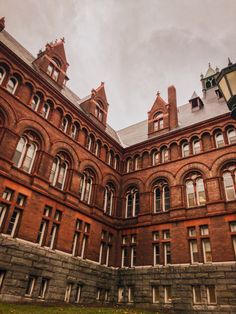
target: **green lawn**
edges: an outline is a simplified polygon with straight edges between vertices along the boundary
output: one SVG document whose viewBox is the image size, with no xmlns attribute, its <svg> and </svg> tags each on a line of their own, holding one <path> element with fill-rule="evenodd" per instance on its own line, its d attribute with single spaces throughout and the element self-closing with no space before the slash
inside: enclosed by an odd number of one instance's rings
<svg viewBox="0 0 236 314">
<path fill-rule="evenodd" d="M 95 307 L 73 306 L 54 306 L 36 305 L 14 304 L 4 303 L 0 303 L 0 314 L 57 314 L 150 314 L 152 313 L 144 310 L 121 308 L 123 309 L 113 308 L 103 308 Z"/>
</svg>

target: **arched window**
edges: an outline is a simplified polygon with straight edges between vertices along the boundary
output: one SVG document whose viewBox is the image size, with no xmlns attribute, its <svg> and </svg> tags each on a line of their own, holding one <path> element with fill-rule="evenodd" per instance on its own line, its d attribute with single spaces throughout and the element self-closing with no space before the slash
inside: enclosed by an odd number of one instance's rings
<svg viewBox="0 0 236 314">
<path fill-rule="evenodd" d="M 204 183 L 202 178 L 200 174 L 196 173 L 192 173 L 186 178 L 185 182 L 187 201 L 187 206 L 190 207 L 203 205 L 206 203 L 206 199 Z"/>
<path fill-rule="evenodd" d="M 6 88 L 11 94 L 14 94 L 16 90 L 18 83 L 18 81 L 16 77 L 12 76 L 13 77 L 10 77 L 7 83 Z"/>
<path fill-rule="evenodd" d="M 85 202 L 85 203 L 89 204 L 91 203 L 92 191 L 94 180 L 94 176 L 91 170 L 90 169 L 86 169 L 88 170 L 85 170 L 81 179 L 80 190 L 80 200 Z"/>
<path fill-rule="evenodd" d="M 154 211 L 155 213 L 163 211 L 163 212 L 169 210 L 170 208 L 170 191 L 167 182 L 163 180 L 161 180 L 156 183 L 154 187 Z"/>
<path fill-rule="evenodd" d="M 126 207 L 125 218 L 134 217 L 138 215 L 140 209 L 139 198 L 139 193 L 137 189 L 138 188 L 130 188 L 126 194 Z"/>
<path fill-rule="evenodd" d="M 95 151 L 94 152 L 97 157 L 101 156 L 100 155 L 101 147 L 101 143 L 98 141 L 97 140 L 95 147 Z"/>
<path fill-rule="evenodd" d="M 142 161 L 140 156 L 136 156 L 134 159 L 134 170 L 138 170 L 141 169 L 141 163 Z"/>
<path fill-rule="evenodd" d="M 50 111 L 50 105 L 48 101 L 43 105 L 43 106 L 41 114 L 45 119 L 48 119 Z"/>
<path fill-rule="evenodd" d="M 193 154 L 197 154 L 201 152 L 200 140 L 198 139 L 194 139 L 192 143 L 193 145 Z"/>
<path fill-rule="evenodd" d="M 236 163 L 235 163 L 228 165 L 224 168 L 223 173 L 223 179 L 225 192 L 226 198 L 228 201 L 236 199 Z"/>
<path fill-rule="evenodd" d="M 1 85 L 3 81 L 6 74 L 6 70 L 2 67 L 0 67 L 0 85 Z"/>
<path fill-rule="evenodd" d="M 229 144 L 231 144 L 236 143 L 236 130 L 233 128 L 231 128 L 227 130 L 227 135 Z"/>
<path fill-rule="evenodd" d="M 163 118 L 163 113 L 161 112 L 159 112 L 155 114 L 153 118 L 153 130 L 156 131 L 163 129 L 164 125 Z"/>
<path fill-rule="evenodd" d="M 114 199 L 114 188 L 112 184 L 107 184 L 105 188 L 104 199 L 104 213 L 109 214 L 107 215 L 112 215 Z"/>
<path fill-rule="evenodd" d="M 92 149 L 92 141 L 93 143 L 91 135 L 88 135 L 87 138 L 86 143 L 86 147 L 90 152 Z"/>
<path fill-rule="evenodd" d="M 182 145 L 182 157 L 186 157 L 190 155 L 189 143 L 188 142 L 184 142 Z"/>
<path fill-rule="evenodd" d="M 222 132 L 218 132 L 215 134 L 215 138 L 216 146 L 217 148 L 222 147 L 225 145 L 224 140 L 224 138 Z"/>
<path fill-rule="evenodd" d="M 28 131 L 21 137 L 17 145 L 15 153 L 13 157 L 13 162 L 15 166 L 29 173 L 31 173 L 32 169 L 35 159 L 39 144 L 38 145 L 39 142 L 37 136 L 35 136 L 33 132 Z"/>
<path fill-rule="evenodd" d="M 69 123 L 67 118 L 65 116 L 62 120 L 61 129 L 65 134 L 66 132 L 68 127 L 68 123 Z"/>
<path fill-rule="evenodd" d="M 31 105 L 30 103 L 31 108 L 35 111 L 37 111 L 39 106 L 40 101 L 40 97 L 36 94 L 35 94 L 32 99 L 31 101 Z"/>
<path fill-rule="evenodd" d="M 162 163 L 167 162 L 169 159 L 169 152 L 167 147 L 165 147 L 161 149 L 161 159 Z"/>
<path fill-rule="evenodd" d="M 54 159 L 53 164 L 51 169 L 50 178 L 49 180 L 52 185 L 62 190 L 63 190 L 66 182 L 67 175 L 69 163 L 67 156 L 63 153 L 61 152 L 59 153 L 58 153 Z"/>
<path fill-rule="evenodd" d="M 71 128 L 71 137 L 74 139 L 76 139 L 78 133 L 78 129 L 76 125 L 74 123 Z"/>
<path fill-rule="evenodd" d="M 159 162 L 159 155 L 158 150 L 157 152 L 156 150 L 152 152 L 152 165 L 154 166 L 158 164 Z"/>
<path fill-rule="evenodd" d="M 115 156 L 114 161 L 114 169 L 117 170 L 119 169 L 119 156 Z"/>
<path fill-rule="evenodd" d="M 132 171 L 132 159 L 130 158 L 128 158 L 126 162 L 126 172 L 128 173 Z"/>
<path fill-rule="evenodd" d="M 112 151 L 109 151 L 108 154 L 108 160 L 107 161 L 108 165 L 113 166 L 114 154 Z"/>
</svg>

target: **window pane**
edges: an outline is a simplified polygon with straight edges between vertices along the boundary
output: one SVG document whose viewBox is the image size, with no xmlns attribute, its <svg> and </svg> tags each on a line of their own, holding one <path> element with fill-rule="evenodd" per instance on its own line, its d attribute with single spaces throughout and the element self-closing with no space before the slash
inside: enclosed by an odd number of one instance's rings
<svg viewBox="0 0 236 314">
<path fill-rule="evenodd" d="M 236 143 L 236 133 L 235 129 L 232 129 L 228 130 L 228 140 L 229 144 L 231 144 Z"/>
<path fill-rule="evenodd" d="M 194 186 L 192 181 L 187 181 L 186 183 L 186 187 L 187 197 L 188 205 L 189 207 L 194 206 L 195 206 L 196 203 L 195 200 Z"/>
<path fill-rule="evenodd" d="M 23 156 L 26 146 L 26 140 L 23 138 L 21 138 L 17 145 L 15 153 L 13 158 L 13 162 L 15 166 L 19 167 L 20 165 L 21 159 L 22 161 Z"/>
<path fill-rule="evenodd" d="M 197 195 L 198 201 L 198 205 L 200 205 L 205 204 L 206 200 L 205 192 L 204 187 L 203 179 L 200 178 L 196 180 Z"/>
<path fill-rule="evenodd" d="M 223 175 L 223 177 L 225 189 L 226 196 L 227 200 L 234 200 L 235 198 L 235 192 L 233 178 L 231 173 L 229 172 L 225 172 Z"/>
<path fill-rule="evenodd" d="M 36 146 L 33 144 L 31 144 L 28 148 L 25 159 L 24 158 L 24 162 L 22 168 L 22 169 L 27 172 L 31 172 L 30 171 L 32 167 L 33 162 L 35 153 L 36 151 Z"/>
</svg>

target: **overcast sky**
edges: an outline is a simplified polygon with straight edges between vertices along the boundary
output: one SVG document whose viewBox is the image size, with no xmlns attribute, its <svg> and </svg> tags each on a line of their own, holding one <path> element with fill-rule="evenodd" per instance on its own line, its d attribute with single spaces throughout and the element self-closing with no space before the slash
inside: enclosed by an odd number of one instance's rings
<svg viewBox="0 0 236 314">
<path fill-rule="evenodd" d="M 147 111 L 151 108 L 156 96 L 156 92 L 160 89 L 161 96 L 166 100 L 168 86 L 174 84 L 177 89 L 178 105 L 186 103 L 190 98 L 194 90 L 201 96 L 200 73 L 206 73 L 209 61 L 215 67 L 221 68 L 227 65 L 228 55 L 236 63 L 236 38 L 235 34 L 236 24 L 236 0 L 224 0 L 39 0 L 0 0 L 0 14 L 6 17 L 6 30 L 34 55 L 49 42 L 64 36 L 66 41 L 65 47 L 69 64 L 68 75 L 70 79 L 68 86 L 82 98 L 104 81 L 109 105 L 109 123 L 117 130 L 147 118 Z"/>
</svg>

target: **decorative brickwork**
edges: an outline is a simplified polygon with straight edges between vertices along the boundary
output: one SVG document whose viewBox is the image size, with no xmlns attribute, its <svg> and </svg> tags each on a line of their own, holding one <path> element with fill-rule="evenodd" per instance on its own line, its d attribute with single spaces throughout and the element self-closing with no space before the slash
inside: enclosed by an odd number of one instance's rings
<svg viewBox="0 0 236 314">
<path fill-rule="evenodd" d="M 36 59 L 5 31 L 3 20 L 0 35 L 0 251 L 0 299 L 11 301 L 42 301 L 57 302 L 127 304 L 149 308 L 169 313 L 236 313 L 235 273 L 236 247 L 236 124 L 231 118 L 224 100 L 218 92 L 214 79 L 218 72 L 210 68 L 203 79 L 203 99 L 194 94 L 189 103 L 177 107 L 175 86 L 168 87 L 168 102 L 161 98 L 159 94 L 145 121 L 116 132 L 107 123 L 108 103 L 103 82 L 85 98 L 78 97 L 66 86 L 68 65 L 64 49 L 64 39 L 46 45 L 45 51 L 40 51 Z"/>
</svg>

